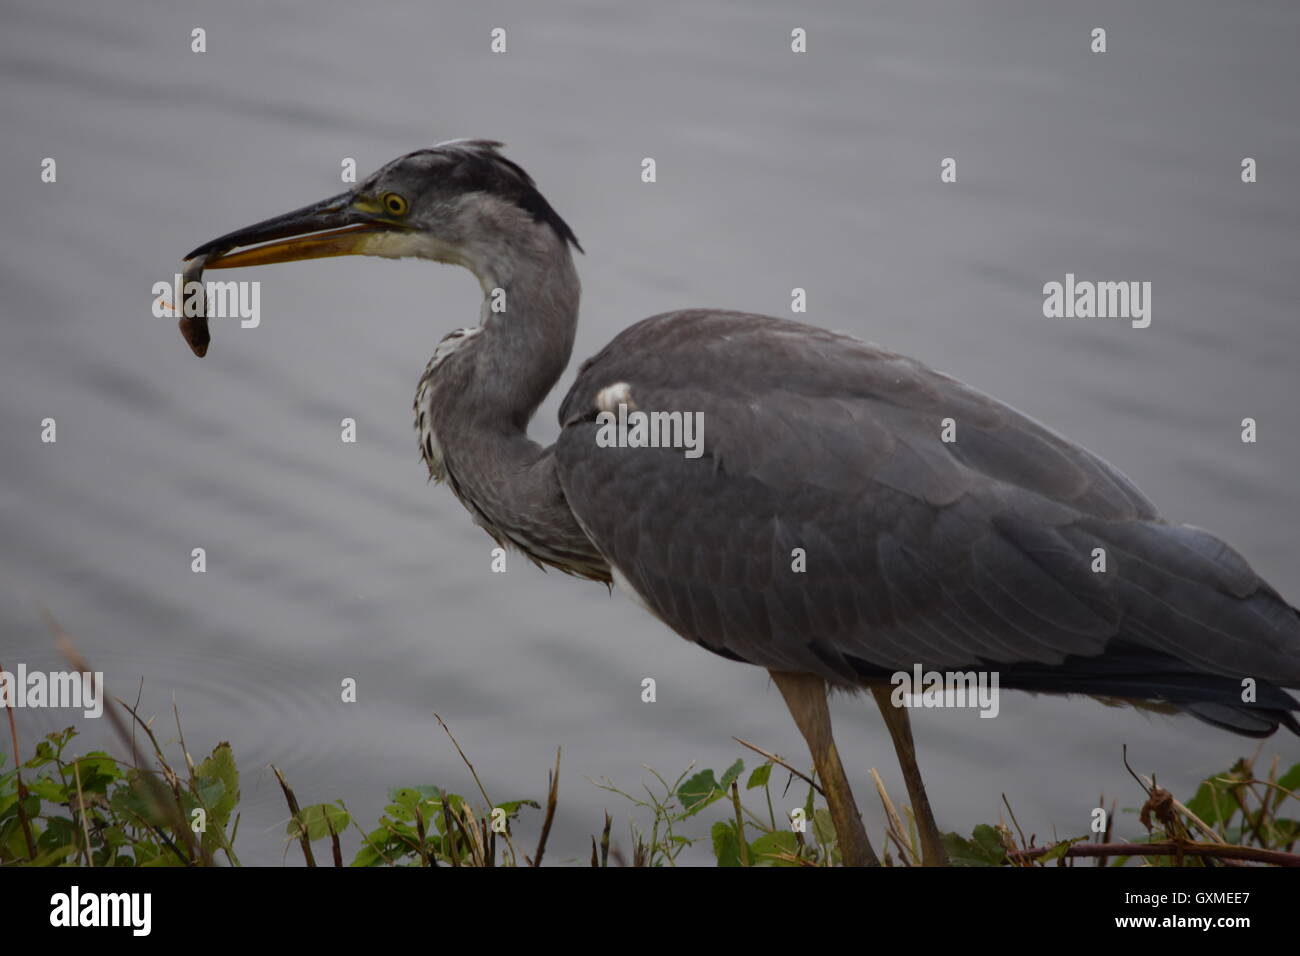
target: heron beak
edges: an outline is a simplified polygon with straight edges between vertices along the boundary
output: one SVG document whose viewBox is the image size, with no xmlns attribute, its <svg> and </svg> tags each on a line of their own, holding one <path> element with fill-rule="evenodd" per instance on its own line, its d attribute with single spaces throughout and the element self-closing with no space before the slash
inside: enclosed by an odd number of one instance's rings
<svg viewBox="0 0 1300 956">
<path fill-rule="evenodd" d="M 376 234 L 404 230 L 402 225 L 385 219 L 379 206 L 348 192 L 226 234 L 197 247 L 185 257 L 186 261 L 203 254 L 210 255 L 204 269 L 216 269 L 263 265 L 316 258 L 365 254 L 367 245 Z M 247 246 L 256 247 L 233 253 L 228 250 Z"/>
</svg>

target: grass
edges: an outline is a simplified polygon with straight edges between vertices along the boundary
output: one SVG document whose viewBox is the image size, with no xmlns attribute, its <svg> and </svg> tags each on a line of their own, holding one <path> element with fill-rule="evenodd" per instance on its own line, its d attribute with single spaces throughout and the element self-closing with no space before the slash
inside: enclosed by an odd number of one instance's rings
<svg viewBox="0 0 1300 956">
<path fill-rule="evenodd" d="M 105 712 L 130 758 L 97 751 L 73 756 L 74 727 L 46 735 L 24 760 L 14 711 L 6 708 L 12 756 L 0 752 L 0 866 L 240 866 L 235 845 L 239 830 L 240 775 L 231 745 L 221 741 L 197 764 L 188 749 L 175 706 L 175 755 L 170 757 L 153 724 L 131 704 L 109 700 Z M 1005 795 L 999 822 L 978 826 L 969 837 L 945 835 L 950 860 L 957 866 L 1127 865 L 1182 866 L 1300 865 L 1300 823 L 1295 819 L 1300 793 L 1300 763 L 1284 771 L 1276 758 L 1261 770 L 1257 753 L 1204 780 L 1186 803 L 1130 769 L 1143 801 L 1124 811 L 1141 832 L 1128 839 L 1116 839 L 1116 805 L 1099 798 L 1089 833 L 1042 843 L 1023 832 Z M 737 742 L 762 758 L 747 774 L 743 758 L 719 772 L 690 766 L 671 779 L 646 766 L 652 781 L 629 791 L 606 779 L 591 781 L 630 811 L 626 835 L 615 838 L 609 811 L 584 848 L 571 848 L 568 858 L 596 865 L 677 866 L 687 848 L 706 842 L 718 866 L 835 866 L 840 862 L 835 831 L 816 780 L 773 753 L 737 738 Z M 344 866 L 541 866 L 558 805 L 559 751 L 545 787 L 543 799 L 492 800 L 446 722 L 436 718 L 467 767 L 477 792 L 472 798 L 431 785 L 395 786 L 376 825 L 364 830 L 342 800 L 302 806 L 283 771 L 273 766 L 290 814 L 284 839 L 301 853 L 306 864 Z M 870 771 L 886 818 L 881 855 L 885 866 L 919 866 L 920 844 L 910 807 L 897 807 L 874 768 Z M 360 836 L 360 849 L 345 862 L 341 837 L 351 829 Z M 74 671 L 92 670 L 55 628 Z M 793 790 L 800 802 L 790 814 L 776 812 Z M 524 843 L 521 830 L 536 827 L 535 842 Z"/>
<path fill-rule="evenodd" d="M 169 758 L 151 723 L 120 701 L 138 734 L 131 761 L 100 751 L 69 755 L 77 734 L 73 727 L 45 736 L 23 762 L 5 771 L 7 754 L 0 754 L 0 865 L 160 866 L 241 865 L 235 847 L 239 826 L 239 771 L 229 743 L 219 743 L 197 764 L 187 753 L 177 720 L 177 757 Z M 1281 774 L 1276 758 L 1262 775 L 1252 758 L 1242 758 L 1226 771 L 1207 778 L 1185 804 L 1147 779 L 1134 775 L 1145 799 L 1128 813 L 1144 833 L 1127 841 L 1114 840 L 1115 805 L 1100 815 L 1094 832 L 1038 845 L 1022 832 L 1008 803 L 1005 822 L 980 826 L 968 837 L 946 835 L 952 863 L 964 866 L 1061 866 L 1089 859 L 1095 864 L 1117 866 L 1136 861 L 1159 866 L 1300 865 L 1295 801 L 1300 799 L 1300 763 Z M 675 866 L 689 847 L 706 841 L 718 866 L 832 866 L 840 863 L 834 828 L 814 781 L 771 754 L 747 772 L 741 758 L 722 771 L 690 767 L 671 779 L 647 767 L 651 779 L 632 792 L 608 780 L 591 781 L 631 810 L 625 836 L 615 837 L 609 812 L 581 855 L 590 865 Z M 274 767 L 290 813 L 284 840 L 298 848 L 308 866 L 538 866 L 543 861 L 558 800 L 559 753 L 540 802 L 532 799 L 492 801 L 465 758 L 479 793 L 472 798 L 429 785 L 394 787 L 378 823 L 364 831 L 342 800 L 302 806 L 283 772 Z M 917 866 L 921 851 L 909 808 L 898 809 L 872 770 L 887 821 L 882 858 L 888 866 Z M 360 849 L 345 862 L 340 837 L 351 829 L 360 835 Z M 794 788 L 801 802 L 789 818 L 776 810 Z M 522 843 L 523 828 L 536 834 L 529 850 Z M 11 710 L 11 738 L 18 740 Z"/>
</svg>

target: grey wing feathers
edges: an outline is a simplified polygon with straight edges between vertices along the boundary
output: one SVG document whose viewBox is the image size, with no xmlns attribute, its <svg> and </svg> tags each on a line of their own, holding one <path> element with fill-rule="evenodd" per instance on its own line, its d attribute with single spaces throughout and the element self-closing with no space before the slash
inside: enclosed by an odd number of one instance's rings
<svg viewBox="0 0 1300 956">
<path fill-rule="evenodd" d="M 1148 500 L 1118 470 L 1013 409 L 921 364 L 845 336 L 765 316 L 696 310 L 655 316 L 630 328 L 584 366 L 562 406 L 557 462 L 568 503 L 597 546 L 662 619 L 681 634 L 725 656 L 769 667 L 815 672 L 842 686 L 912 668 L 997 668 L 1003 686 L 1170 702 L 1238 733 L 1267 733 L 1290 718 L 1296 701 L 1271 685 L 1300 687 L 1300 616 L 1227 545 L 1200 529 L 1164 523 Z M 691 461 L 677 449 L 596 447 L 596 395 L 618 382 L 627 383 L 636 408 L 704 413 L 704 457 Z M 1263 688 L 1253 708 L 1241 702 L 1241 679 L 1252 678 Z M 943 420 L 951 418 L 956 441 L 942 441 Z M 792 570 L 795 548 L 806 556 L 806 571 Z M 1105 555 L 1105 572 L 1093 571 L 1097 553 Z"/>
</svg>

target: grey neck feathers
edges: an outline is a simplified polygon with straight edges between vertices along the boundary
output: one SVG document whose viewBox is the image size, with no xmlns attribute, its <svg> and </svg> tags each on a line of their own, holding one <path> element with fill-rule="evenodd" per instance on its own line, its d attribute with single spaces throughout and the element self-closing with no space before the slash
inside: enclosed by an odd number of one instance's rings
<svg viewBox="0 0 1300 956">
<path fill-rule="evenodd" d="M 561 376 L 571 357 L 576 331 L 581 288 L 568 246 L 557 239 L 544 244 L 530 243 L 525 254 L 504 262 L 492 263 L 478 276 L 484 292 L 480 323 L 482 331 L 472 349 L 476 360 L 474 373 L 478 386 L 475 402 L 484 410 L 524 432 L 533 414 Z"/>
<path fill-rule="evenodd" d="M 500 542 L 514 544 L 535 560 L 576 574 L 608 581 L 607 565 L 578 526 L 560 488 L 552 451 L 527 438 L 527 423 L 568 365 L 576 331 L 580 285 L 568 247 L 547 227 L 545 242 L 534 234 L 522 248 L 478 250 L 470 264 L 485 292 L 480 331 L 458 354 L 450 356 L 431 411 L 451 485 L 478 522 Z M 505 311 L 493 311 L 493 304 L 503 302 Z"/>
</svg>

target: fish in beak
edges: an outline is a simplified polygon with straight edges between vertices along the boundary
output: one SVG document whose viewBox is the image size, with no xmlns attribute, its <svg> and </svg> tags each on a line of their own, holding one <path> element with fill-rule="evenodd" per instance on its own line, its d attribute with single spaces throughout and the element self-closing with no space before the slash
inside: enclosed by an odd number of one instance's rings
<svg viewBox="0 0 1300 956">
<path fill-rule="evenodd" d="M 317 258 L 367 254 L 378 235 L 407 230 L 404 225 L 390 218 L 379 204 L 350 191 L 226 234 L 195 248 L 186 257 L 185 283 L 201 281 L 204 270 L 264 265 Z M 204 307 L 197 316 L 182 316 L 179 323 L 181 333 L 195 354 L 201 357 L 205 354 L 211 338 Z"/>
</svg>

